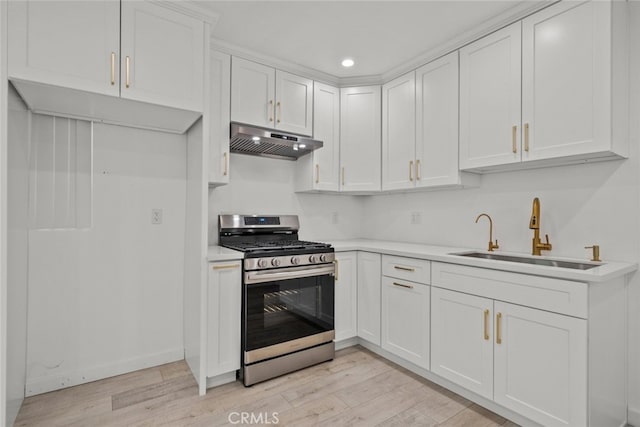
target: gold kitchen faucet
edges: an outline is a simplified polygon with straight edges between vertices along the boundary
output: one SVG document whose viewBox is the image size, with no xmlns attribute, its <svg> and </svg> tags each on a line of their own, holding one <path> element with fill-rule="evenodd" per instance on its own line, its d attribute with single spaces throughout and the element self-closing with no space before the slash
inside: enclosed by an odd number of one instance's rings
<svg viewBox="0 0 640 427">
<path fill-rule="evenodd" d="M 542 243 L 540 236 L 540 202 L 537 197 L 533 199 L 532 213 L 530 221 L 529 228 L 534 230 L 534 236 L 532 240 L 532 255 L 540 256 L 542 250 L 549 251 L 552 249 L 552 245 L 550 243 L 548 234 L 545 234 L 546 239 L 546 243 Z"/>
</svg>

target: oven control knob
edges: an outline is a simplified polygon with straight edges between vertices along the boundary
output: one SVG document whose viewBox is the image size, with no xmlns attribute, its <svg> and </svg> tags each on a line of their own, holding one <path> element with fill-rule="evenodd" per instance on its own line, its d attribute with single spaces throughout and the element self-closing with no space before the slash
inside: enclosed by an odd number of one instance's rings
<svg viewBox="0 0 640 427">
<path fill-rule="evenodd" d="M 259 259 L 257 262 L 258 267 L 263 268 L 267 266 L 267 260 L 263 259 Z"/>
<path fill-rule="evenodd" d="M 280 266 L 281 262 L 280 259 L 276 258 L 273 258 L 271 262 L 272 265 L 276 267 Z"/>
<path fill-rule="evenodd" d="M 315 263 L 319 260 L 317 260 L 317 256 L 315 255 L 311 255 L 309 258 L 309 262 L 311 263 Z"/>
<path fill-rule="evenodd" d="M 322 254 L 319 256 L 320 262 L 324 262 L 323 263 L 327 261 L 327 258 L 325 254 Z"/>
<path fill-rule="evenodd" d="M 300 262 L 300 261 L 299 257 L 295 256 L 291 258 L 290 262 L 294 265 L 298 265 Z"/>
</svg>

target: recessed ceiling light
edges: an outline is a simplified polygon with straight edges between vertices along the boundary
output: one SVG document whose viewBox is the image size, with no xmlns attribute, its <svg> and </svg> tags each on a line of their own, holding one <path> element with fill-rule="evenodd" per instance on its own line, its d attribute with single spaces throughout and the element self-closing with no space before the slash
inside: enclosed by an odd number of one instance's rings
<svg viewBox="0 0 640 427">
<path fill-rule="evenodd" d="M 354 60 L 349 58 L 345 59 L 341 63 L 343 67 L 352 67 L 354 64 Z"/>
</svg>

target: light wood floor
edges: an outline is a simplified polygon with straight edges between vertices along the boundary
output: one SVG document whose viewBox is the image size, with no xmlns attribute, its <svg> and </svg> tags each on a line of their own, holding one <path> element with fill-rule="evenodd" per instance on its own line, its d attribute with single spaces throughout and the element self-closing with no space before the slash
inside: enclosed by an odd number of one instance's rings
<svg viewBox="0 0 640 427">
<path fill-rule="evenodd" d="M 205 397 L 198 396 L 197 386 L 184 361 L 164 365 L 28 398 L 24 402 L 16 421 L 16 426 L 196 426 L 249 425 L 240 423 L 243 412 L 262 420 L 266 424 L 293 426 L 319 425 L 334 426 L 432 426 L 515 427 L 513 423 L 360 347 L 356 346 L 339 351 L 334 360 L 247 388 L 237 382 L 210 389 Z"/>
</svg>

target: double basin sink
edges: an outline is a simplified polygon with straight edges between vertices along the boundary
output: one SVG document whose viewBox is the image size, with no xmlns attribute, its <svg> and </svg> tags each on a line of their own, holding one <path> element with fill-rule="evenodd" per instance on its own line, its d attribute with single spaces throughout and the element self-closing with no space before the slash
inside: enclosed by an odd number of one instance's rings
<svg viewBox="0 0 640 427">
<path fill-rule="evenodd" d="M 534 258 L 519 256 L 498 254 L 483 252 L 477 252 L 468 252 L 450 253 L 450 255 L 463 256 L 463 257 L 502 261 L 545 266 L 554 267 L 565 268 L 577 270 L 588 270 L 603 265 L 603 263 L 598 263 L 578 262 L 562 260 L 557 260 L 546 258 Z"/>
</svg>

